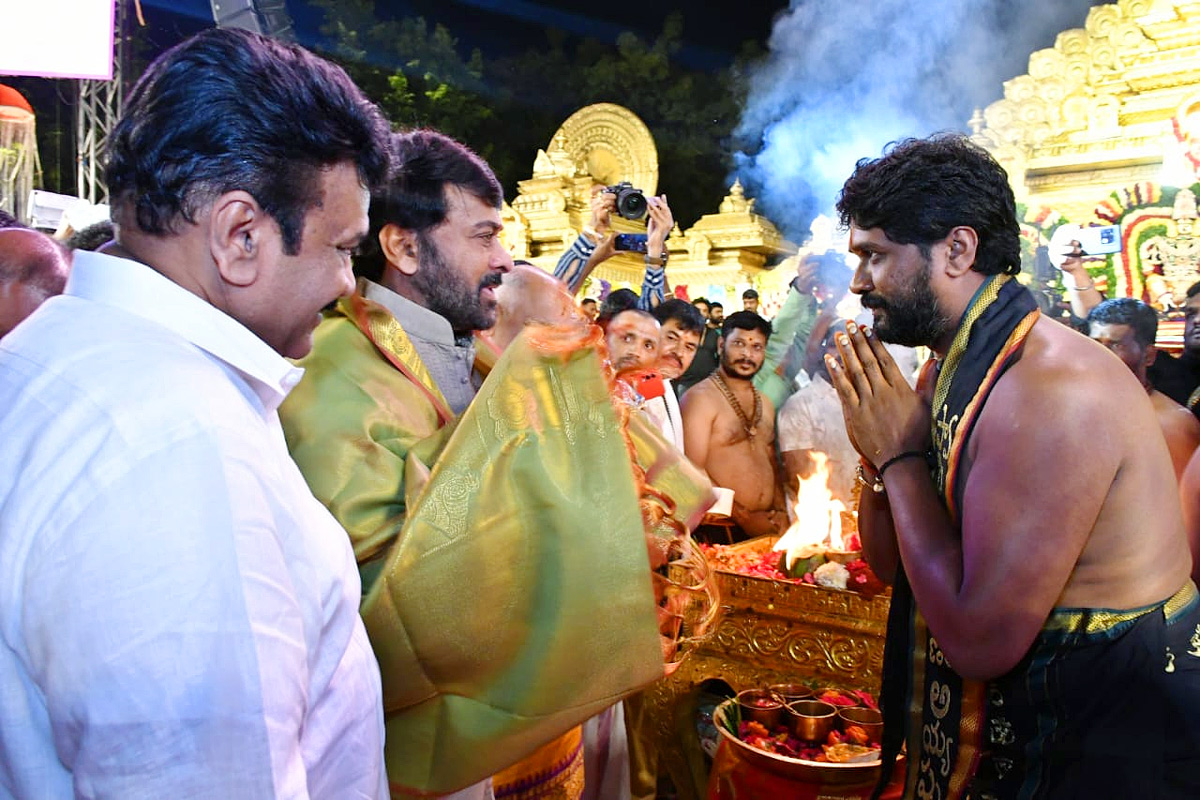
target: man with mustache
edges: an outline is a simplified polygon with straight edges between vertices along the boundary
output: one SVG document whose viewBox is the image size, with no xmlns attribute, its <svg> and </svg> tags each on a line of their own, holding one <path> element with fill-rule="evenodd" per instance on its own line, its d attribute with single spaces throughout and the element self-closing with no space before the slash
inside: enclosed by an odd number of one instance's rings
<svg viewBox="0 0 1200 800">
<path fill-rule="evenodd" d="M 884 782 L 903 741 L 907 740 L 907 796 L 1022 798 L 1200 796 L 1200 610 L 1170 457 L 1147 393 L 1128 368 L 1078 333 L 1041 315 L 1031 294 L 1013 277 L 1020 271 L 1020 235 L 1013 193 L 1004 170 L 991 155 L 959 134 L 895 143 L 878 160 L 862 160 L 844 187 L 837 208 L 859 262 L 850 286 L 874 313 L 873 330 L 853 325 L 837 337 L 840 358 L 825 356 L 852 442 L 862 458 L 859 526 L 866 557 L 880 578 L 893 583 L 882 688 Z M 915 390 L 910 388 L 881 341 L 928 346 L 934 351 Z"/>
<path fill-rule="evenodd" d="M 575 308 L 558 290 L 520 302 L 506 296 L 506 318 L 498 333 L 507 346 L 501 359 L 485 344 L 476 356 L 475 333 L 496 325 L 503 278 L 512 276 L 513 261 L 500 240 L 502 191 L 488 164 L 463 145 L 433 130 L 416 130 L 392 136 L 392 175 L 370 201 L 370 234 L 355 264 L 357 291 L 328 312 L 303 363 L 307 373 L 281 411 L 288 446 L 314 493 L 344 526 L 353 544 L 364 588 L 363 614 L 382 672 L 387 770 L 394 797 L 445 795 L 486 799 L 493 795 L 492 780 L 569 798 L 577 796 L 584 775 L 578 724 L 663 672 L 663 654 L 648 577 L 646 537 L 628 452 L 588 325 L 565 318 Z M 564 324 L 520 339 L 523 318 L 542 316 Z M 612 647 L 623 653 L 623 675 L 604 666 Z M 512 284 L 554 282 L 522 272 Z M 539 769 L 509 768 L 533 754 Z M 598 528 L 582 546 L 576 533 L 589 525 Z M 695 500 L 681 499 L 682 514 L 696 514 Z"/>
<path fill-rule="evenodd" d="M 357 293 L 340 301 L 317 330 L 313 352 L 300 362 L 308 374 L 280 412 L 289 447 L 312 489 L 350 533 L 366 593 L 378 578 L 401 519 L 393 516 L 404 501 L 404 462 L 389 464 L 378 456 L 353 464 L 351 469 L 374 473 L 356 478 L 328 463 L 328 451 L 346 439 L 348 429 L 362 429 L 368 414 L 378 419 L 367 426 L 371 438 L 414 446 L 466 410 L 484 378 L 476 368 L 475 331 L 492 328 L 497 322 L 496 289 L 514 262 L 500 239 L 502 192 L 489 167 L 466 147 L 434 130 L 418 130 L 392 135 L 393 176 L 384 189 L 371 196 L 370 231 L 355 265 Z M 357 392 L 363 411 L 346 416 L 325 398 L 340 397 L 344 381 L 377 387 L 385 377 L 391 384 L 371 398 Z M 489 798 L 493 794 L 490 779 L 457 793 L 463 798 Z"/>
<path fill-rule="evenodd" d="M 658 360 L 653 370 L 662 380 L 654 389 L 641 392 L 646 399 L 643 410 L 667 440 L 682 453 L 684 448 L 682 422 L 674 382 L 687 370 L 696 354 L 704 324 L 704 318 L 695 306 L 677 298 L 671 298 L 656 307 L 652 313 L 660 327 L 658 345 Z"/>
<path fill-rule="evenodd" d="M 653 368 L 659 357 L 660 325 L 649 312 L 633 308 L 620 311 L 609 320 L 605 328 L 609 356 L 617 379 L 627 381 L 632 387 L 634 377 Z"/>
<path fill-rule="evenodd" d="M 383 798 L 387 792 L 379 669 L 359 615 L 360 583 L 346 534 L 311 492 L 285 449 L 276 409 L 302 375 L 287 359 L 308 354 L 322 307 L 353 290 L 350 255 L 366 233 L 369 189 L 385 180 L 387 160 L 387 123 L 341 69 L 300 48 L 238 30 L 209 30 L 166 51 L 142 74 L 108 139 L 106 177 L 118 234 L 101 252 L 77 251 L 63 294 L 48 299 L 0 342 L 0 629 L 0 794 L 7 798 Z"/>
<path fill-rule="evenodd" d="M 786 522 L 775 447 L 775 410 L 770 400 L 754 387 L 753 378 L 763 366 L 771 324 L 753 312 L 740 311 L 725 318 L 718 346 L 720 364 L 710 377 L 693 386 L 680 402 L 684 433 L 685 453 L 690 460 L 708 473 L 714 485 L 734 491 L 732 520 L 736 527 L 728 532 L 711 530 L 712 526 L 704 526 L 697 531 L 697 537 L 729 536 L 736 539 L 779 533 Z"/>
<path fill-rule="evenodd" d="M 1127 366 L 1145 389 L 1154 407 L 1156 416 L 1167 444 L 1177 476 L 1181 478 L 1200 441 L 1200 421 L 1184 407 L 1152 386 L 1148 376 L 1148 369 L 1156 359 L 1157 351 L 1155 346 L 1158 324 L 1157 312 L 1145 302 L 1131 298 L 1116 298 L 1104 301 L 1089 311 L 1087 319 L 1090 338 L 1107 348 Z"/>
</svg>

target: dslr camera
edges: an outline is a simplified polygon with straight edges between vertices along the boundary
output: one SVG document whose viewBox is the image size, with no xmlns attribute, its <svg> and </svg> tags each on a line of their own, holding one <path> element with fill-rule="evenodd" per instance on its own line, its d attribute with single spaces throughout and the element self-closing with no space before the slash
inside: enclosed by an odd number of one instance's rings
<svg viewBox="0 0 1200 800">
<path fill-rule="evenodd" d="M 646 215 L 648 206 L 646 198 L 642 190 L 635 188 L 630 182 L 622 182 L 612 186 L 605 187 L 604 191 L 615 195 L 616 199 L 615 203 L 617 212 L 621 217 L 631 220 L 640 219 Z"/>
</svg>

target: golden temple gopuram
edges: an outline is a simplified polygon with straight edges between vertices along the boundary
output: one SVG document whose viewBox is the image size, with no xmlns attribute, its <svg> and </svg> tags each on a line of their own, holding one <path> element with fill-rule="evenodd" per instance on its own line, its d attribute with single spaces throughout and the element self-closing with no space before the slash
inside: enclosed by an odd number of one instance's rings
<svg viewBox="0 0 1200 800">
<path fill-rule="evenodd" d="M 1004 98 L 976 113 L 970 123 L 975 140 L 993 152 L 1009 172 L 1019 203 L 1024 206 L 1024 231 L 1031 254 L 1061 223 L 1121 225 L 1122 252 L 1108 256 L 1092 270 L 1111 296 L 1134 296 L 1167 310 L 1178 304 L 1185 288 L 1200 278 L 1200 242 L 1195 231 L 1197 182 L 1200 168 L 1200 3 L 1165 0 L 1122 0 L 1090 9 L 1084 28 L 1060 32 L 1054 46 L 1031 54 L 1027 73 L 1004 83 Z"/>
<path fill-rule="evenodd" d="M 570 116 L 553 136 L 546 149 L 538 151 L 530 179 L 519 182 L 517 196 L 504 209 L 505 234 L 515 257 L 527 259 L 551 272 L 559 258 L 588 221 L 590 192 L 593 184 L 611 185 L 626 180 L 649 195 L 657 192 L 658 158 L 654 140 L 643 122 L 629 110 L 616 104 L 601 103 L 584 107 Z M 773 263 L 797 250 L 769 220 L 754 211 L 754 199 L 747 198 L 736 180 L 715 212 L 704 216 L 684 232 L 677 225 L 668 240 L 670 285 L 688 286 L 690 295 L 697 296 L 719 286 L 736 292 L 753 283 Z M 639 287 L 644 269 L 641 256 L 619 254 L 598 266 L 592 278 Z M 613 216 L 612 225 L 617 232 L 645 232 L 645 224 Z"/>
</svg>

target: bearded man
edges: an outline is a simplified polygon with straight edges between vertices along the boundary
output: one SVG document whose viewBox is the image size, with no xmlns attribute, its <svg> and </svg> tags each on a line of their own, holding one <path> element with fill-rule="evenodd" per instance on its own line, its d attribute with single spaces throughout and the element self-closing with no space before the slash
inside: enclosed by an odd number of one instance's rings
<svg viewBox="0 0 1200 800">
<path fill-rule="evenodd" d="M 838 338 L 840 359 L 826 356 L 852 441 L 863 460 L 859 527 L 867 559 L 880 577 L 893 583 L 882 691 L 885 782 L 903 739 L 908 748 L 905 797 L 1200 797 L 1200 612 L 1169 453 L 1160 435 L 1150 398 L 1129 370 L 1080 334 L 1041 315 L 1033 298 L 1013 277 L 1020 269 L 1019 227 L 1009 178 L 990 154 L 959 135 L 901 142 L 875 161 L 860 161 L 837 204 L 858 264 L 850 287 L 874 313 L 874 331 L 851 324 Z M 917 391 L 910 388 L 880 340 L 933 349 Z"/>
<path fill-rule="evenodd" d="M 339 302 L 318 328 L 304 378 L 280 410 L 289 448 L 310 486 L 350 534 L 365 590 L 362 613 L 382 671 L 387 770 L 393 796 L 459 795 L 488 799 L 492 781 L 536 789 L 540 796 L 577 797 L 584 778 L 578 724 L 664 672 L 638 483 L 595 345 L 599 334 L 583 322 L 522 332 L 524 319 L 546 312 L 509 299 L 499 338 L 510 341 L 499 361 L 489 347 L 476 358 L 474 333 L 496 325 L 500 286 L 513 264 L 500 239 L 502 192 L 489 166 L 463 145 L 435 131 L 419 130 L 393 136 L 393 168 L 385 187 L 371 196 L 368 246 L 354 265 L 359 278 L 355 293 Z M 708 500 L 708 488 L 686 476 L 669 491 L 684 526 Z M 534 752 L 540 768 L 528 783 L 508 769 Z M 622 652 L 620 669 L 611 669 L 611 652 Z"/>
<path fill-rule="evenodd" d="M 753 312 L 741 311 L 726 317 L 718 344 L 719 366 L 708 378 L 692 387 L 680 401 L 684 435 L 685 453 L 689 460 L 708 473 L 714 484 L 733 491 L 732 520 L 736 527 L 724 534 L 736 539 L 780 533 L 787 521 L 775 452 L 775 409 L 770 400 L 754 387 L 753 378 L 763 366 L 771 324 Z M 698 538 L 723 535 L 705 528 L 697 532 Z"/>
</svg>

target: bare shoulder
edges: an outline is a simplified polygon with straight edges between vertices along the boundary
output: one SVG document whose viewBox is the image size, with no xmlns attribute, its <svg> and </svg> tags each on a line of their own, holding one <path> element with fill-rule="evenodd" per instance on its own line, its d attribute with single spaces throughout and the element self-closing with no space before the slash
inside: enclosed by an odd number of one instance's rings
<svg viewBox="0 0 1200 800">
<path fill-rule="evenodd" d="M 997 396 L 1019 400 L 1012 411 L 1022 415 L 1037 415 L 1042 423 L 1052 422 L 1054 426 L 1067 428 L 1094 423 L 1097 414 L 1112 418 L 1120 410 L 1136 409 L 1148 414 L 1151 410 L 1145 392 L 1128 368 L 1104 348 L 1081 334 L 1056 321 L 1042 317 L 1031 330 L 1019 359 L 996 385 Z"/>
<path fill-rule="evenodd" d="M 692 386 L 680 399 L 680 407 L 681 413 L 688 413 L 689 409 L 695 414 L 707 410 L 711 410 L 720 396 L 710 380 L 705 379 Z"/>
<path fill-rule="evenodd" d="M 1200 436 L 1200 420 L 1188 409 L 1160 392 L 1154 391 L 1150 396 L 1164 431 L 1170 431 L 1182 435 Z"/>
<path fill-rule="evenodd" d="M 1101 346 L 1061 324 L 1044 317 L 1033 326 L 1018 361 L 998 381 L 982 411 L 972 449 L 989 440 L 1005 443 L 999 450 L 1005 457 L 1026 460 L 1026 468 L 1035 472 L 1065 470 L 1082 481 L 1112 477 L 1133 445 L 1139 432 L 1154 424 L 1154 413 L 1146 393 L 1128 368 Z"/>
</svg>

